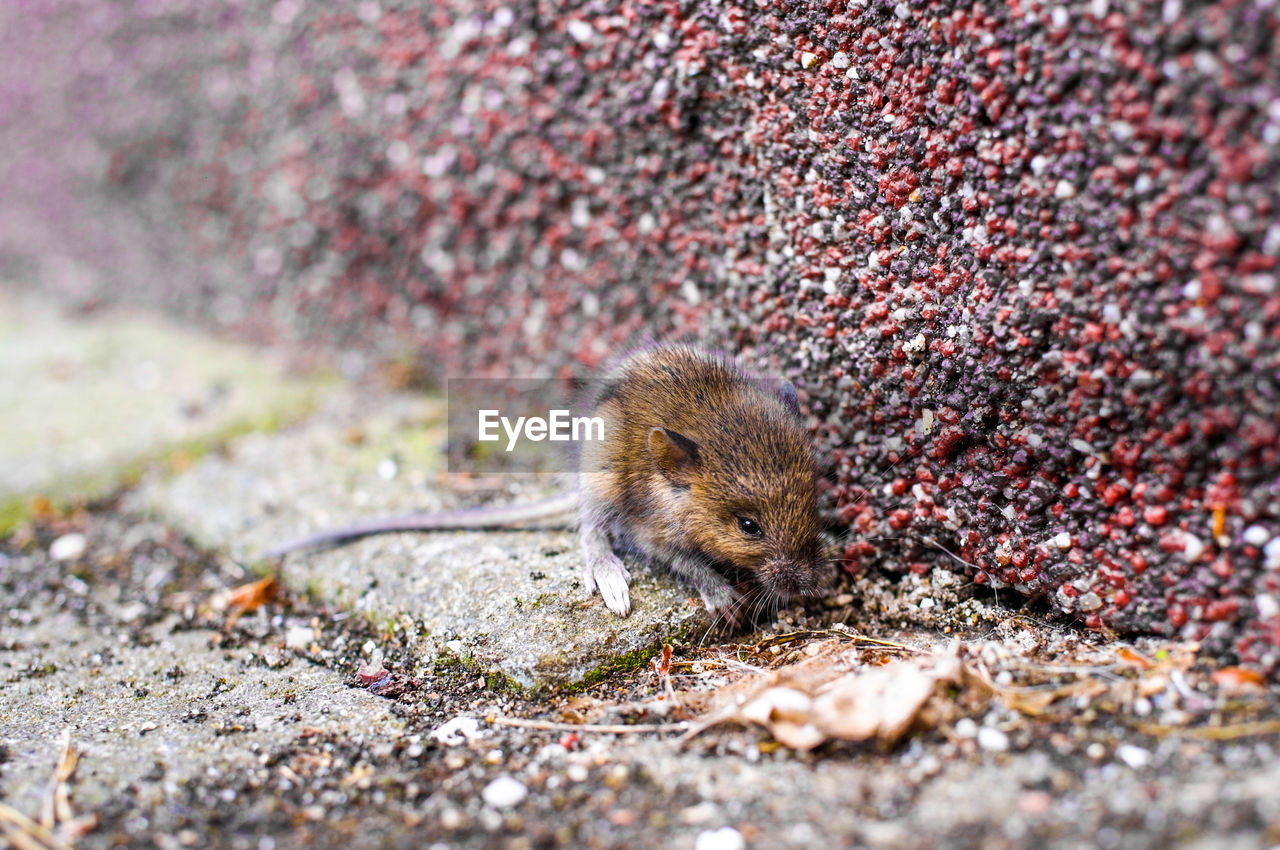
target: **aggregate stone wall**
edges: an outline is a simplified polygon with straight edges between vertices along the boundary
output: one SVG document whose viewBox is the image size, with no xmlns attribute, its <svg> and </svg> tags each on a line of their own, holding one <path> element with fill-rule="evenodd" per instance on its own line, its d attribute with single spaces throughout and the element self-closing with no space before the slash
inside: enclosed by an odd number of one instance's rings
<svg viewBox="0 0 1280 850">
<path fill-rule="evenodd" d="M 981 584 L 1039 595 L 1089 627 L 1187 634 L 1227 657 L 1280 670 L 1280 32 L 1280 12 L 1267 0 L 1248 2 L 755 2 L 364 2 L 342 5 L 285 0 L 211 4 L 185 0 L 84 3 L 5 6 L 0 172 L 17 193 L 0 211 L 0 256 L 16 267 L 42 253 L 46 285 L 80 300 L 143 300 L 262 337 L 291 336 L 383 357 L 416 350 L 434 373 L 517 374 L 600 362 L 636 336 L 702 333 L 794 377 L 803 389 L 834 467 L 832 499 L 849 535 L 848 568 L 959 569 Z"/>
</svg>

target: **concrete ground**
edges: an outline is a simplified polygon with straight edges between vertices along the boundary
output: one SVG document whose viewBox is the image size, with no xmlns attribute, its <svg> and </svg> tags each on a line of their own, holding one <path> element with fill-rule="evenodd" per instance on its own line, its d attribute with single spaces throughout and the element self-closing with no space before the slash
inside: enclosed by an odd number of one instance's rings
<svg viewBox="0 0 1280 850">
<path fill-rule="evenodd" d="M 299 533 L 365 516 L 534 497 L 553 485 L 474 480 L 443 474 L 441 403 L 397 390 L 293 375 L 267 352 L 247 351 L 139 316 L 67 318 L 40 304 L 0 295 L 0 474 L 6 522 L 0 544 L 0 834 L 13 847 L 85 846 L 604 847 L 1256 847 L 1280 844 L 1278 690 L 1245 670 L 1206 668 L 1190 646 L 1094 634 L 1045 620 L 1036 604 L 982 593 L 946 574 L 846 578 L 826 596 L 738 634 L 714 629 L 685 589 L 637 567 L 633 615 L 615 619 L 579 583 L 573 536 L 564 531 L 398 534 L 270 561 L 263 551 Z M 851 729 L 878 716 L 876 732 Z"/>
</svg>

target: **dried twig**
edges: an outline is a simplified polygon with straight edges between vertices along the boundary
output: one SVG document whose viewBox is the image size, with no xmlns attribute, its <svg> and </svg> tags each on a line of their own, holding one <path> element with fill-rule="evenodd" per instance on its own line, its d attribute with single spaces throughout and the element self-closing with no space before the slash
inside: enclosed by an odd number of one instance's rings
<svg viewBox="0 0 1280 850">
<path fill-rule="evenodd" d="M 732 657 L 725 657 L 719 660 L 725 667 L 739 672 L 751 674 L 762 674 L 766 672 L 765 668 L 755 666 Z"/>
<path fill-rule="evenodd" d="M 857 632 L 841 628 L 830 628 L 817 630 L 800 630 L 764 639 L 755 645 L 754 650 L 791 643 L 801 640 L 816 638 L 834 638 L 846 643 L 867 644 L 883 648 L 920 654 L 923 650 L 896 642 L 864 636 Z"/>
<path fill-rule="evenodd" d="M 63 735 L 62 752 L 41 807 L 40 823 L 48 830 L 53 830 L 59 822 L 68 822 L 74 819 L 70 806 L 68 782 L 74 773 L 78 760 L 78 754 L 72 747 L 70 729 L 65 729 Z"/>
<path fill-rule="evenodd" d="M 1116 664 L 1085 665 L 1051 664 L 1040 664 L 1028 662 L 1013 661 L 1006 665 L 1010 671 L 1033 673 L 1049 676 L 1070 676 L 1103 677 L 1116 681 L 1122 677 L 1118 675 L 1124 669 Z"/>
<path fill-rule="evenodd" d="M 1134 728 L 1143 733 L 1158 737 L 1172 736 L 1194 738 L 1208 740 L 1230 740 L 1259 735 L 1280 734 L 1280 718 L 1262 721 L 1248 722 L 1216 726 L 1184 727 L 1161 724 L 1136 724 Z"/>
<path fill-rule="evenodd" d="M 738 714 L 733 708 L 717 712 L 709 717 L 703 718 L 691 724 L 687 724 L 687 729 L 677 740 L 677 744 L 683 749 L 694 738 L 713 727 L 736 719 Z"/>
<path fill-rule="evenodd" d="M 676 732 L 684 732 L 690 725 L 685 722 L 666 724 L 579 724 L 530 719 L 501 717 L 486 718 L 491 724 L 512 727 L 554 731 L 614 734 Z"/>
<path fill-rule="evenodd" d="M 18 850 L 69 850 L 76 839 L 98 825 L 98 814 L 93 814 L 76 818 L 71 808 L 69 784 L 78 763 L 79 756 L 71 743 L 71 732 L 68 728 L 62 735 L 63 747 L 47 792 L 41 803 L 38 822 L 7 805 L 0 804 L 0 833 L 10 845 Z"/>
<path fill-rule="evenodd" d="M 51 830 L 32 820 L 17 810 L 0 802 L 0 832 L 11 845 L 19 850 L 62 850 L 66 847 L 52 834 Z"/>
</svg>

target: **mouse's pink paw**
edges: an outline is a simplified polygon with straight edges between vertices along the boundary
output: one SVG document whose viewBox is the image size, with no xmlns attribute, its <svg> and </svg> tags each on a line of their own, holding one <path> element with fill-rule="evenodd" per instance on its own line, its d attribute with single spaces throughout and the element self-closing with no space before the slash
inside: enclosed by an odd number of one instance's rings
<svg viewBox="0 0 1280 850">
<path fill-rule="evenodd" d="M 588 557 L 585 576 L 588 590 L 598 590 L 608 609 L 619 616 L 626 616 L 630 611 L 629 588 L 630 575 L 622 561 L 612 553 L 595 557 Z"/>
</svg>

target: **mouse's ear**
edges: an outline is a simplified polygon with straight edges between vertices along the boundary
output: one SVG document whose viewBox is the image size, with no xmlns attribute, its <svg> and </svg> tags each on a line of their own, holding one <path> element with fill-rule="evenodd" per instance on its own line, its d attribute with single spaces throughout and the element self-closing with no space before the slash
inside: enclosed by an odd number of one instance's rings
<svg viewBox="0 0 1280 850">
<path fill-rule="evenodd" d="M 777 389 L 777 396 L 787 410 L 797 417 L 801 416 L 797 389 L 791 381 L 782 378 Z"/>
<path fill-rule="evenodd" d="M 679 433 L 662 427 L 654 427 L 649 434 L 649 449 L 659 470 L 664 477 L 676 484 L 687 485 L 699 462 L 699 453 L 697 444 Z"/>
</svg>

